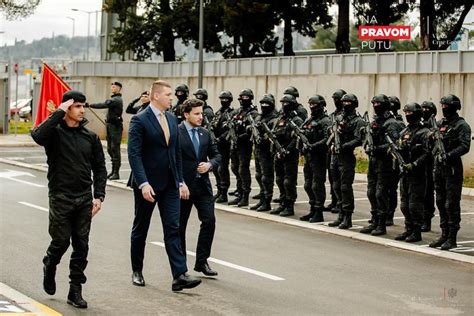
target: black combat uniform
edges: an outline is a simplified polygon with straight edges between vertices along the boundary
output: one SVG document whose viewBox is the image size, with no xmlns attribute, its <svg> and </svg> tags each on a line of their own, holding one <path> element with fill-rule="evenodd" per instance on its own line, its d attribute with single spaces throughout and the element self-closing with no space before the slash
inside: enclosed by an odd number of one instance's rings
<svg viewBox="0 0 474 316">
<path fill-rule="evenodd" d="M 112 162 L 112 170 L 108 177 L 111 180 L 115 180 L 119 179 L 119 171 L 121 164 L 121 154 L 120 147 L 123 130 L 123 121 L 122 117 L 123 109 L 123 102 L 121 93 L 115 93 L 103 103 L 88 104 L 91 108 L 100 109 L 108 108 L 106 119 L 107 141 L 107 150 Z"/>
<path fill-rule="evenodd" d="M 323 212 L 326 195 L 325 183 L 326 179 L 326 168 L 328 132 L 331 122 L 325 111 L 326 103 L 325 99 L 319 95 L 311 97 L 308 101 L 311 112 L 310 118 L 302 124 L 302 130 L 308 141 L 309 145 L 302 144 L 301 139 L 299 146 L 301 152 L 304 156 L 304 188 L 309 198 L 309 203 L 311 207 L 309 213 L 301 217 L 300 220 L 312 222 L 324 222 Z"/>
<path fill-rule="evenodd" d="M 299 156 L 299 152 L 297 146 L 297 139 L 293 134 L 292 122 L 299 128 L 305 120 L 297 114 L 296 110 L 298 105 L 295 96 L 288 94 L 284 94 L 281 99 L 282 109 L 273 130 L 274 135 L 282 147 L 286 149 L 286 154 L 280 154 L 275 156 L 275 170 L 276 182 L 280 192 L 281 201 L 279 206 L 270 212 L 270 214 L 277 214 L 281 216 L 289 216 L 294 215 L 294 204 L 297 198 L 297 183 Z"/>
<path fill-rule="evenodd" d="M 374 121 L 365 123 L 369 125 L 364 128 L 364 148 L 369 158 L 367 195 L 371 205 L 372 222 L 361 230 L 361 233 L 371 234 L 375 236 L 386 234 L 386 218 L 390 209 L 390 197 L 387 193 L 391 187 L 392 176 L 395 171 L 393 161 L 388 151 L 388 142 L 385 136 L 389 136 L 393 142 L 397 141 L 404 126 L 401 122 L 397 121 L 390 110 L 389 98 L 385 95 L 381 94 L 373 97 L 372 102 L 375 113 Z"/>
<path fill-rule="evenodd" d="M 228 124 L 232 117 L 232 114 L 234 110 L 231 104 L 233 100 L 233 94 L 229 91 L 223 91 L 218 95 L 221 102 L 221 108 L 217 111 L 215 116 L 211 123 L 212 129 L 216 137 L 217 147 L 222 159 L 218 169 L 218 172 L 220 181 L 218 185 L 220 188 L 220 193 L 216 200 L 217 203 L 223 203 L 228 201 L 228 191 L 230 184 L 230 178 L 229 167 L 231 147 L 231 143 L 229 135 L 229 128 Z"/>
<path fill-rule="evenodd" d="M 87 307 L 87 303 L 81 297 L 81 285 L 87 281 L 84 272 L 87 265 L 88 246 L 91 221 L 92 198 L 104 200 L 107 174 L 102 146 L 97 134 L 85 128 L 87 120 L 83 120 L 78 127 L 69 127 L 64 120 L 66 111 L 59 109 L 53 113 L 41 124 L 31 131 L 31 135 L 36 143 L 45 147 L 48 166 L 49 210 L 49 233 L 51 237 L 51 242 L 43 259 L 45 276 L 44 283 L 45 291 L 52 296 L 56 291 L 55 278 L 56 268 L 71 242 L 73 249 L 69 265 L 71 289 L 68 298 L 72 303 L 82 305 L 77 307 Z M 77 102 L 85 102 L 85 96 L 77 91 L 68 91 L 63 96 L 62 102 L 73 99 Z"/>
<path fill-rule="evenodd" d="M 335 118 L 337 132 L 340 139 L 340 148 L 336 145 L 335 136 L 333 136 L 331 160 L 331 171 L 333 179 L 333 186 L 337 197 L 339 212 L 337 220 L 328 224 L 332 227 L 336 226 L 341 229 L 347 229 L 352 227 L 352 214 L 354 210 L 354 197 L 352 185 L 355 177 L 355 172 L 356 158 L 354 152 L 355 148 L 362 144 L 362 139 L 361 130 L 364 125 L 363 119 L 357 114 L 355 109 L 358 105 L 358 101 L 356 96 L 352 94 L 345 94 L 341 99 L 344 108 L 343 113 Z"/>
<path fill-rule="evenodd" d="M 151 103 L 149 102 L 145 102 L 141 104 L 136 105 L 140 100 L 142 96 L 149 96 L 149 92 L 148 91 L 144 91 L 141 96 L 131 101 L 127 107 L 125 112 L 129 114 L 136 114 L 141 111 L 145 109 Z"/>
<path fill-rule="evenodd" d="M 178 125 L 183 121 L 185 120 L 183 111 L 182 106 L 182 105 L 187 99 L 189 95 L 189 89 L 187 85 L 185 84 L 180 84 L 176 86 L 175 91 L 175 95 L 177 98 L 177 102 L 173 107 L 172 105 L 171 111 L 176 117 L 178 121 Z"/>
<path fill-rule="evenodd" d="M 236 205 L 240 207 L 248 206 L 249 202 L 249 196 L 251 189 L 251 184 L 250 163 L 252 154 L 253 142 L 251 132 L 249 128 L 250 124 L 249 116 L 251 116 L 254 120 L 258 114 L 256 108 L 252 103 L 254 96 L 252 90 L 248 89 L 245 89 L 240 92 L 239 96 L 240 108 L 234 111 L 232 118 L 233 123 L 232 124 L 234 139 L 231 140 L 233 144 L 233 150 L 235 154 L 231 159 L 231 167 L 234 173 L 240 174 L 240 182 L 237 183 L 238 195 L 235 199 L 229 202 L 228 205 Z"/>
<path fill-rule="evenodd" d="M 461 210 L 460 206 L 463 178 L 463 165 L 461 159 L 462 156 L 469 152 L 471 139 L 471 129 L 468 124 L 457 112 L 461 107 L 461 101 L 456 95 L 447 95 L 440 100 L 444 118 L 438 123 L 445 151 L 445 158 L 438 152 L 436 153 L 435 166 L 435 175 L 434 175 L 436 195 L 436 202 L 440 215 L 440 225 L 442 233 L 439 239 L 429 245 L 432 247 L 441 247 L 442 250 L 448 250 L 457 247 L 456 241 L 457 233 L 460 228 L 461 216 Z"/>
<path fill-rule="evenodd" d="M 261 193 L 258 203 L 249 209 L 261 212 L 271 210 L 271 201 L 273 196 L 274 176 L 274 158 L 275 152 L 272 147 L 272 143 L 269 139 L 267 133 L 273 129 L 279 114 L 275 109 L 275 100 L 273 94 L 265 94 L 260 101 L 261 113 L 255 120 L 260 134 L 260 143 L 255 143 L 255 168 L 256 166 L 255 178 L 259 184 Z M 267 129 L 264 128 L 264 123 L 269 128 Z"/>
<path fill-rule="evenodd" d="M 427 137 L 428 129 L 421 124 L 422 110 L 420 105 L 416 103 L 408 103 L 404 108 L 408 125 L 401 133 L 399 143 L 401 153 L 404 159 L 405 165 L 402 166 L 404 171 L 401 176 L 400 187 L 401 202 L 400 207 L 405 219 L 405 231 L 401 234 L 395 237 L 396 240 L 404 240 L 408 242 L 416 242 L 422 240 L 421 231 L 421 227 L 423 220 L 423 207 L 426 188 L 426 159 L 428 152 L 428 146 Z"/>
</svg>

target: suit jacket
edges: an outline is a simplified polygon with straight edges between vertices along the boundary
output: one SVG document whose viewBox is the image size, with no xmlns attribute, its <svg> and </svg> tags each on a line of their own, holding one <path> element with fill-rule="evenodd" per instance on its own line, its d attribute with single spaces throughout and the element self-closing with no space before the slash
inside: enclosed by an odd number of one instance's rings
<svg viewBox="0 0 474 316">
<path fill-rule="evenodd" d="M 217 149 L 217 147 L 211 140 L 210 132 L 203 128 L 198 126 L 199 148 L 199 157 L 197 157 L 191 139 L 184 123 L 184 122 L 179 125 L 179 133 L 182 158 L 182 164 L 184 181 L 188 187 L 191 194 L 198 194 L 203 192 L 203 187 L 212 196 L 212 188 L 208 172 L 204 174 L 198 174 L 197 169 L 200 162 L 210 162 L 213 170 L 217 169 L 221 161 L 221 156 Z"/>
<path fill-rule="evenodd" d="M 165 189 L 170 182 L 177 188 L 179 187 L 179 182 L 183 182 L 181 156 L 178 133 L 178 129 L 176 117 L 167 111 L 164 112 L 168 122 L 170 135 L 169 145 L 167 145 L 161 125 L 151 109 L 152 104 L 144 110 L 132 117 L 129 125 L 128 142 L 128 157 L 134 179 L 132 187 L 137 187 L 143 183 L 148 182 L 156 192 Z"/>
</svg>

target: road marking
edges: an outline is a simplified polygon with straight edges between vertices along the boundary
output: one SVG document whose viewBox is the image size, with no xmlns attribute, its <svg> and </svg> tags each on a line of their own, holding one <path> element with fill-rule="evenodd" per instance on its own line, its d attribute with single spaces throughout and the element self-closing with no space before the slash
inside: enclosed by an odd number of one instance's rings
<svg viewBox="0 0 474 316">
<path fill-rule="evenodd" d="M 280 277 L 269 274 L 262 272 L 256 270 L 231 263 L 221 260 L 213 258 L 208 258 L 208 261 L 212 262 L 232 268 L 252 274 L 269 279 L 275 281 L 282 281 L 286 279 Z M 151 243 L 164 248 L 164 243 L 160 242 L 149 242 Z M 192 256 L 196 256 L 195 252 L 187 251 L 187 254 Z"/>
<path fill-rule="evenodd" d="M 32 208 L 34 208 L 45 212 L 49 212 L 49 209 L 47 208 L 42 207 L 37 205 L 22 201 L 19 201 L 18 203 L 23 205 L 28 206 Z"/>
<path fill-rule="evenodd" d="M 0 172 L 0 178 L 4 178 L 7 179 L 21 183 L 37 187 L 45 187 L 45 185 L 38 184 L 23 180 L 15 178 L 16 177 L 21 176 L 25 176 L 35 177 L 33 174 L 26 172 L 11 170 L 6 169 L 8 170 L 5 172 Z"/>
<path fill-rule="evenodd" d="M 61 316 L 62 314 L 47 306 L 42 304 L 23 294 L 17 291 L 5 284 L 0 282 L 0 293 L 4 299 L 0 301 L 0 316 L 4 316 L 18 314 L 22 315 L 35 316 Z"/>
</svg>

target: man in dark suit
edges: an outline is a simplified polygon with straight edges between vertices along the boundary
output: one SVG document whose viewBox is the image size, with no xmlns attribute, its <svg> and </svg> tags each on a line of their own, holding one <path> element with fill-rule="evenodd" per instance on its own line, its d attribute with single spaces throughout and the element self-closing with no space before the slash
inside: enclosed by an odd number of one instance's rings
<svg viewBox="0 0 474 316">
<path fill-rule="evenodd" d="M 150 91 L 151 104 L 147 108 L 131 118 L 129 129 L 128 156 L 134 179 L 133 187 L 135 200 L 135 214 L 131 236 L 131 243 L 132 281 L 134 285 L 144 286 L 145 282 L 142 273 L 146 239 L 153 210 L 158 202 L 163 229 L 165 247 L 169 260 L 173 277 L 172 290 L 177 291 L 187 288 L 192 288 L 200 284 L 201 280 L 187 275 L 186 259 L 182 250 L 179 233 L 179 215 L 180 199 L 189 197 L 189 191 L 183 181 L 177 122 L 175 117 L 167 111 L 170 107 L 173 98 L 170 85 L 165 81 L 154 81 Z"/>
<path fill-rule="evenodd" d="M 221 161 L 221 156 L 211 138 L 209 131 L 201 127 L 203 120 L 203 110 L 204 102 L 197 99 L 191 99 L 184 102 L 183 107 L 183 111 L 185 119 L 179 126 L 179 134 L 182 157 L 182 162 L 184 181 L 189 188 L 190 194 L 188 199 L 183 198 L 181 201 L 180 214 L 180 232 L 182 249 L 186 252 L 186 229 L 191 210 L 193 205 L 196 207 L 199 219 L 201 223 L 196 252 L 196 261 L 194 270 L 202 273 L 208 276 L 217 276 L 217 272 L 211 269 L 207 261 L 210 256 L 211 248 L 215 230 L 214 202 L 211 183 L 209 179 L 209 172 L 217 169 Z"/>
</svg>

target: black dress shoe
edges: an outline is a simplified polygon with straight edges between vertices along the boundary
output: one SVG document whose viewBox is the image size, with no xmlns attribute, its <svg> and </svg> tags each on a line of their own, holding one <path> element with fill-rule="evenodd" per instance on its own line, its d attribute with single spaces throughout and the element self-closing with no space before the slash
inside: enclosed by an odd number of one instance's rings
<svg viewBox="0 0 474 316">
<path fill-rule="evenodd" d="M 217 271 L 211 269 L 208 263 L 206 263 L 202 265 L 196 265 L 194 268 L 194 270 L 198 272 L 202 272 L 204 275 L 209 276 L 216 276 L 218 275 Z"/>
<path fill-rule="evenodd" d="M 44 274 L 43 283 L 43 287 L 45 292 L 50 295 L 54 295 L 56 291 L 56 285 L 55 278 L 56 270 L 56 266 L 48 266 L 44 265 L 43 270 Z"/>
<path fill-rule="evenodd" d="M 201 279 L 198 279 L 194 277 L 190 276 L 185 273 L 184 273 L 173 279 L 172 285 L 172 291 L 180 291 L 184 289 L 189 289 L 193 288 L 197 286 L 202 282 Z"/>
<path fill-rule="evenodd" d="M 134 271 L 132 274 L 132 281 L 133 285 L 140 286 L 145 286 L 145 282 L 143 277 L 142 272 Z"/>
</svg>

